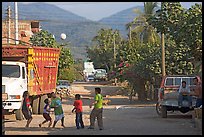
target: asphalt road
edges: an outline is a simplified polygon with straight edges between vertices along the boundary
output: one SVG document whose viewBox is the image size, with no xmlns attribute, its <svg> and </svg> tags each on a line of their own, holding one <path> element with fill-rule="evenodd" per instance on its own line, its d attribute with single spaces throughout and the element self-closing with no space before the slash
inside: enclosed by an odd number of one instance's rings
<svg viewBox="0 0 204 137">
<path fill-rule="evenodd" d="M 89 125 L 89 117 L 91 110 L 88 106 L 90 100 L 86 98 L 82 99 L 84 103 L 83 110 L 84 110 L 83 117 L 85 128 L 77 130 L 74 123 L 75 114 L 71 113 L 73 99 L 63 100 L 63 107 L 65 115 L 65 128 L 60 127 L 60 121 L 57 125 L 55 129 L 48 128 L 46 123 L 43 128 L 38 127 L 38 124 L 43 121 L 43 117 L 40 115 L 33 115 L 33 120 L 30 125 L 30 128 L 24 128 L 26 121 L 6 120 L 6 135 L 202 135 L 202 131 L 195 127 L 190 113 L 183 114 L 179 112 L 169 113 L 167 118 L 162 118 L 158 116 L 155 110 L 155 103 L 141 104 L 136 101 L 129 105 L 128 97 L 120 96 L 113 96 L 110 98 L 111 102 L 108 106 L 104 106 L 103 116 L 104 126 L 104 130 L 99 130 L 96 122 L 95 129 L 87 129 Z M 82 95 L 84 90 L 84 95 L 88 96 L 87 92 L 92 93 L 95 86 L 102 86 L 102 92 L 105 88 L 108 92 L 108 87 L 112 92 L 115 87 L 104 85 L 90 85 L 82 84 L 74 85 L 77 90 L 75 93 L 80 92 Z M 50 115 L 54 118 L 54 114 Z"/>
</svg>

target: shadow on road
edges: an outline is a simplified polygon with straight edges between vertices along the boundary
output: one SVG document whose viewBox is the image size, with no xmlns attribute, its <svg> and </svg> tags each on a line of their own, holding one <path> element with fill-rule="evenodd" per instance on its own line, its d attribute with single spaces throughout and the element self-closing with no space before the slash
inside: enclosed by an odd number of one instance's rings
<svg viewBox="0 0 204 137">
<path fill-rule="evenodd" d="M 50 131 L 59 130 L 63 128 L 56 128 L 52 129 L 54 128 L 40 127 L 31 127 L 27 128 L 23 127 L 5 127 L 6 131 Z"/>
</svg>

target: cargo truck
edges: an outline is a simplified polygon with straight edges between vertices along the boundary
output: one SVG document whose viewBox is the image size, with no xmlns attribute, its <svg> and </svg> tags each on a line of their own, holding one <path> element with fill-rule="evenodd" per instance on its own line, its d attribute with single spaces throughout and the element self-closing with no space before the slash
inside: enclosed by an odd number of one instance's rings
<svg viewBox="0 0 204 137">
<path fill-rule="evenodd" d="M 10 45 L 12 46 L 2 46 L 2 94 L 5 93 L 8 95 L 8 99 L 3 101 L 4 109 L 12 113 L 16 113 L 16 119 L 19 120 L 23 119 L 21 110 L 22 104 L 22 96 L 24 91 L 28 91 L 31 102 L 32 110 L 33 114 L 40 114 L 43 112 L 44 100 L 45 98 L 49 97 L 50 93 L 56 91 L 56 84 L 60 51 L 58 48 L 39 47 L 35 46 Z"/>
<path fill-rule="evenodd" d="M 93 62 L 84 62 L 84 68 L 83 72 L 85 81 L 89 81 L 94 80 L 94 75 L 95 71 L 94 67 Z"/>
</svg>

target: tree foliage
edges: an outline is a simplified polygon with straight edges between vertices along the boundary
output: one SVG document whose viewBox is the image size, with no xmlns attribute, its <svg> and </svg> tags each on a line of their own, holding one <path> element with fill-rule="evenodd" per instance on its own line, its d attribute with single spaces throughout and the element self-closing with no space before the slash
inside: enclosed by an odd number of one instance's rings
<svg viewBox="0 0 204 137">
<path fill-rule="evenodd" d="M 34 45 L 36 46 L 49 47 L 56 47 L 56 42 L 52 34 L 45 30 L 41 30 L 41 31 L 31 36 L 33 37 L 30 38 L 30 42 Z"/>
<path fill-rule="evenodd" d="M 130 29 L 131 32 L 129 33 L 135 33 L 133 37 L 137 37 L 140 40 L 141 44 L 146 43 L 159 43 L 159 36 L 156 31 L 155 28 L 148 23 L 147 20 L 149 17 L 150 16 L 154 15 L 155 11 L 155 9 L 157 6 L 157 2 L 144 2 L 144 12 L 142 13 L 141 11 L 137 10 L 134 12 L 139 13 L 139 16 L 138 16 L 131 22 L 126 25 L 127 29 Z"/>
<path fill-rule="evenodd" d="M 96 44 L 92 47 L 87 49 L 88 57 L 93 61 L 96 68 L 106 68 L 108 71 L 113 70 L 114 66 L 114 46 L 115 44 L 116 53 L 116 57 L 119 58 L 117 55 L 119 47 L 120 47 L 122 39 L 120 35 L 119 31 L 110 29 L 102 29 L 98 32 L 97 36 L 94 37 L 93 40 L 95 43 Z"/>
<path fill-rule="evenodd" d="M 162 32 L 166 35 L 170 35 L 170 37 L 174 40 L 176 45 L 182 45 L 187 49 L 189 49 L 189 54 L 191 54 L 192 58 L 194 61 L 198 61 L 202 60 L 202 5 L 200 4 L 196 4 L 187 10 L 183 8 L 179 2 L 165 2 L 163 3 L 163 7 L 162 9 L 157 11 L 157 15 L 155 16 L 151 16 L 148 20 L 149 23 L 156 28 L 158 32 Z"/>
<path fill-rule="evenodd" d="M 59 48 L 60 50 L 59 64 L 58 69 L 59 67 L 58 76 L 58 77 L 62 77 L 60 76 L 65 75 L 61 72 L 67 72 L 74 62 L 74 60 L 70 50 L 68 47 L 64 47 L 56 42 L 56 40 L 54 39 L 52 34 L 45 30 L 41 30 L 41 31 L 37 33 L 30 38 L 30 42 L 35 46 L 49 47 L 54 48 Z"/>
</svg>

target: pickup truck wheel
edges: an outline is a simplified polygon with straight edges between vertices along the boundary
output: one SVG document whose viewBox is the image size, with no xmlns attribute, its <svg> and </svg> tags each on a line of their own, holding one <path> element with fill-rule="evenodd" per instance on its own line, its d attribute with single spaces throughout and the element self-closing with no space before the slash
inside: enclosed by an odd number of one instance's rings
<svg viewBox="0 0 204 137">
<path fill-rule="evenodd" d="M 17 109 L 19 110 L 16 110 L 15 114 L 16 118 L 16 120 L 23 120 L 24 119 L 23 114 L 21 109 Z"/>
<path fill-rule="evenodd" d="M 161 104 L 158 102 L 157 101 L 156 107 L 156 111 L 159 116 L 161 116 L 161 112 L 162 114 L 161 109 Z"/>
<path fill-rule="evenodd" d="M 161 109 L 161 114 L 162 118 L 167 118 L 167 110 L 166 106 L 163 106 L 162 104 Z"/>
</svg>

